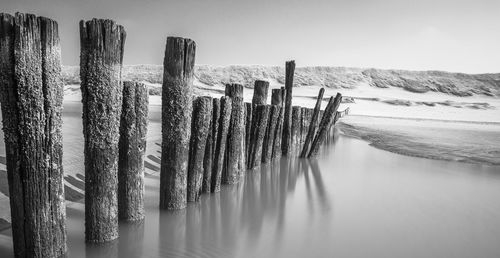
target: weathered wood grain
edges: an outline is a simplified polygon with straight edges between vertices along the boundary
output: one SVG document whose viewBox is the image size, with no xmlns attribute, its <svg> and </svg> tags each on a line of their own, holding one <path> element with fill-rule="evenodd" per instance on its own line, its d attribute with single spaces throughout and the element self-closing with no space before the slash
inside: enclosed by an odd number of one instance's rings
<svg viewBox="0 0 500 258">
<path fill-rule="evenodd" d="M 198 97 L 194 100 L 191 133 L 188 170 L 187 193 L 187 202 L 193 202 L 198 201 L 202 189 L 203 171 L 203 167 L 205 151 L 208 136 L 211 129 L 211 123 L 213 101 L 211 97 L 204 96 L 202 97 Z"/>
<path fill-rule="evenodd" d="M 225 95 L 231 98 L 232 103 L 231 116 L 229 127 L 227 144 L 226 149 L 225 164 L 222 176 L 222 183 L 227 184 L 234 184 L 238 182 L 245 168 L 244 134 L 245 129 L 244 127 L 245 119 L 244 114 L 243 91 L 243 86 L 239 84 L 227 84 L 225 90 Z"/>
<path fill-rule="evenodd" d="M 125 29 L 111 20 L 94 19 L 86 22 L 80 21 L 81 58 L 80 63 L 80 73 L 83 109 L 83 132 L 85 140 L 84 148 L 85 152 L 85 234 L 86 242 L 93 243 L 99 243 L 113 240 L 118 237 L 118 202 L 117 198 L 118 178 L 118 150 L 120 119 L 122 108 L 122 93 L 123 87 L 121 79 L 121 74 L 125 37 Z"/>
<path fill-rule="evenodd" d="M 162 92 L 162 154 L 160 180 L 160 208 L 165 209 L 182 209 L 186 207 L 187 201 L 187 176 L 190 138 L 191 134 L 192 101 L 193 97 L 193 77 L 195 58 L 196 44 L 193 40 L 177 37 L 168 37 L 165 50 Z"/>
<path fill-rule="evenodd" d="M 144 206 L 144 160 L 146 148 L 147 136 L 148 114 L 148 87 L 142 83 L 127 81 L 123 83 L 123 101 L 120 125 L 119 153 L 118 170 L 118 214 L 119 220 L 128 221 L 138 221 L 143 220 L 145 215 Z"/>
<path fill-rule="evenodd" d="M 225 161 L 225 157 L 227 140 L 232 108 L 232 102 L 229 97 L 223 96 L 220 100 L 220 113 L 219 124 L 217 130 L 217 134 L 215 147 L 214 154 L 214 163 L 212 171 L 212 181 L 211 192 L 219 192 L 220 190 L 222 173 Z"/>
<path fill-rule="evenodd" d="M 290 151 L 291 136 L 292 110 L 292 94 L 293 84 L 295 65 L 295 61 L 286 61 L 285 87 L 286 91 L 285 100 L 285 107 L 283 127 L 282 147 L 282 151 L 283 155 L 288 155 Z"/>
<path fill-rule="evenodd" d="M 322 101 L 323 101 L 323 97 L 325 89 L 321 88 L 318 94 L 317 100 L 314 109 L 312 117 L 309 123 L 308 131 L 305 140 L 302 150 L 300 154 L 300 157 L 305 158 L 309 152 L 309 149 L 311 144 L 314 139 L 314 138 L 316 131 L 316 126 L 317 122 L 319 119 L 320 110 Z"/>
</svg>

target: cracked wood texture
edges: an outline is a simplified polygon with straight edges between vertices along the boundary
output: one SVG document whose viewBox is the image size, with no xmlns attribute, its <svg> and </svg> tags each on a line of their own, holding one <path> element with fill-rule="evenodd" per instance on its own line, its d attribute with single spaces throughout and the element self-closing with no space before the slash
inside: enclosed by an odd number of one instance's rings
<svg viewBox="0 0 500 258">
<path fill-rule="evenodd" d="M 300 146 L 302 146 L 303 147 L 305 143 L 305 139 L 307 135 L 308 131 L 309 123 L 311 119 L 310 113 L 309 110 L 311 109 L 303 107 L 301 110 L 302 111 L 301 118 L 301 128 L 300 137 L 301 135 L 300 142 Z"/>
<path fill-rule="evenodd" d="M 160 182 L 160 208 L 165 209 L 182 209 L 186 207 L 187 203 L 187 176 L 189 153 L 189 147 L 191 132 L 191 124 L 193 92 L 193 79 L 196 45 L 193 40 L 177 37 L 167 37 L 164 61 L 164 67 L 162 91 L 162 148 Z"/>
<path fill-rule="evenodd" d="M 269 117 L 263 144 L 262 157 L 262 162 L 264 163 L 268 163 L 271 159 L 272 161 L 272 154 L 274 143 L 275 136 L 276 132 L 276 127 L 278 123 L 279 113 L 280 115 L 281 110 L 281 106 L 275 105 L 271 105 L 269 113 Z"/>
<path fill-rule="evenodd" d="M 220 100 L 220 111 L 219 120 L 217 130 L 216 140 L 214 152 L 214 157 L 211 181 L 212 179 L 211 188 L 211 192 L 219 192 L 220 190 L 222 173 L 224 165 L 224 160 L 228 133 L 231 115 L 232 106 L 232 102 L 229 97 L 223 96 Z"/>
<path fill-rule="evenodd" d="M 280 111 L 279 112 L 274 134 L 274 139 L 272 140 L 273 144 L 272 151 L 272 159 L 276 158 L 281 156 L 282 152 L 281 145 L 283 126 L 284 106 L 283 99 L 284 101 L 285 91 L 284 87 L 279 88 L 281 89 L 273 89 L 272 91 L 271 102 L 272 105 L 276 105 L 280 107 Z"/>
<path fill-rule="evenodd" d="M 123 101 L 120 125 L 119 151 L 118 174 L 118 212 L 119 220 L 128 221 L 139 221 L 144 219 L 144 160 L 147 138 L 148 112 L 148 91 L 147 86 L 142 83 L 127 81 L 123 83 Z"/>
<path fill-rule="evenodd" d="M 302 114 L 300 106 L 293 106 L 292 109 L 292 119 L 291 136 L 290 149 L 290 153 L 296 155 L 297 152 L 300 148 L 300 140 L 301 120 L 302 119 L 301 114 Z"/>
<path fill-rule="evenodd" d="M 284 119 L 283 126 L 282 141 L 281 146 L 283 155 L 288 155 L 290 151 L 291 147 L 291 134 L 292 112 L 292 92 L 294 75 L 295 65 L 295 61 L 287 61 L 286 64 L 285 87 L 286 92 L 285 97 L 285 102 Z"/>
<path fill-rule="evenodd" d="M 187 191 L 187 202 L 194 202 L 198 201 L 202 189 L 203 171 L 203 167 L 206 143 L 207 143 L 207 138 L 211 129 L 211 124 L 212 108 L 213 102 L 211 97 L 204 96 L 202 97 L 198 97 L 194 100 L 191 133 L 188 170 Z"/>
<path fill-rule="evenodd" d="M 318 94 L 317 100 L 314 109 L 312 117 L 310 121 L 307 134 L 301 153 L 300 152 L 300 157 L 304 158 L 307 156 L 311 144 L 314 139 L 315 134 L 316 130 L 316 125 L 319 118 L 319 115 L 325 89 L 321 88 Z"/>
<path fill-rule="evenodd" d="M 220 99 L 214 97 L 212 107 L 212 114 L 210 124 L 210 130 L 208 135 L 206 144 L 205 149 L 205 154 L 203 164 L 203 172 L 202 193 L 211 193 L 212 171 L 214 166 L 215 150 L 218 129 L 220 116 Z"/>
<path fill-rule="evenodd" d="M 266 105 L 269 87 L 269 82 L 261 80 L 256 80 L 254 84 L 254 89 L 252 101 L 251 106 L 251 110 L 253 110 L 259 105 Z M 247 157 L 247 168 L 252 168 L 248 166 L 252 163 L 248 160 L 252 158 L 250 153 L 249 146 L 257 139 L 253 139 L 254 136 L 251 131 L 253 126 L 254 121 L 257 117 L 254 111 L 250 116 L 250 124 L 246 124 L 246 153 L 245 157 Z M 247 116 L 247 123 L 248 121 L 248 114 Z"/>
<path fill-rule="evenodd" d="M 243 86 L 239 84 L 227 84 L 225 90 L 225 95 L 231 98 L 232 103 L 231 116 L 228 133 L 227 140 L 226 153 L 222 178 L 222 183 L 227 184 L 234 184 L 238 182 L 245 168 L 244 134 L 245 129 L 244 127 L 245 119 L 244 115 L 243 90 Z"/>
<path fill-rule="evenodd" d="M 267 123 L 269 115 L 270 106 L 266 105 L 257 105 L 255 108 L 251 132 L 252 136 L 251 137 L 249 152 L 249 156 L 247 168 L 252 169 L 259 167 L 262 161 L 262 147 L 267 127 Z"/>
<path fill-rule="evenodd" d="M 16 257 L 64 257 L 67 251 L 66 242 L 64 189 L 63 184 L 61 119 L 63 88 L 61 76 L 61 57 L 57 23 L 50 19 L 29 14 L 16 13 L 15 17 L 8 14 L 0 14 L 0 94 L 6 152 L 14 252 Z"/>
<path fill-rule="evenodd" d="M 256 80 L 254 84 L 254 91 L 252 101 L 252 105 L 266 105 L 267 101 L 269 86 L 269 82 L 267 81 L 260 80 Z"/>
<path fill-rule="evenodd" d="M 251 132 L 253 106 L 252 103 L 245 102 L 244 105 L 245 103 L 245 157 L 249 158 L 248 157 L 249 153 L 250 141 L 251 135 L 250 130 Z"/>
<path fill-rule="evenodd" d="M 83 131 L 85 142 L 84 146 L 85 162 L 85 238 L 87 243 L 100 243 L 115 240 L 118 236 L 118 153 L 119 131 L 122 106 L 122 94 L 123 86 L 121 80 L 121 74 L 124 44 L 126 35 L 124 28 L 111 20 L 95 19 L 80 23 L 81 54 L 80 59 L 80 71 L 83 111 Z"/>
<path fill-rule="evenodd" d="M 340 104 L 342 99 L 342 95 L 338 92 L 335 98 L 331 97 L 322 117 L 317 134 L 316 135 L 312 144 L 311 149 L 307 157 L 310 158 L 317 156 L 318 152 L 319 152 L 319 148 L 325 139 L 330 127 L 335 119 L 335 115 Z"/>
</svg>

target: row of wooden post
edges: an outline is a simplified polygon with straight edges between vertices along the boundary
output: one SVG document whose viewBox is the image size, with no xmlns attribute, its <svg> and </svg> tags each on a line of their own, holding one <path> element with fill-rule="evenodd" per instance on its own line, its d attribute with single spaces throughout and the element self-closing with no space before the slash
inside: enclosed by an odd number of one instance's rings
<svg viewBox="0 0 500 258">
<path fill-rule="evenodd" d="M 166 43 L 162 92 L 162 139 L 160 183 L 160 209 L 181 209 L 186 207 L 188 201 L 198 201 L 201 193 L 219 192 L 222 184 L 233 184 L 238 182 L 246 169 L 251 169 L 284 155 L 299 155 L 303 157 L 315 157 L 323 141 L 331 134 L 331 127 L 340 116 L 337 111 L 341 98 L 340 94 L 330 100 L 322 116 L 320 110 L 324 89 L 320 90 L 315 110 L 292 106 L 292 90 L 295 61 L 286 62 L 286 87 L 272 90 L 271 105 L 267 104 L 269 83 L 261 80 L 255 82 L 252 103 L 243 103 L 243 85 L 235 84 L 226 85 L 224 98 L 193 97 L 193 80 L 196 46 L 193 40 L 177 37 L 169 37 Z M 63 88 L 61 75 L 60 46 L 57 22 L 46 18 L 18 13 L 14 16 L 0 13 L 0 95 L 6 150 L 15 257 L 60 257 L 67 253 L 63 178 L 61 117 Z M 144 157 L 146 146 L 148 111 L 148 93 L 145 84 L 133 82 L 122 82 L 121 73 L 126 34 L 123 27 L 110 20 L 95 19 L 80 23 L 81 54 L 80 71 L 82 98 L 85 171 L 85 238 L 87 243 L 102 243 L 118 238 L 118 220 L 137 221 L 144 219 Z"/>
</svg>

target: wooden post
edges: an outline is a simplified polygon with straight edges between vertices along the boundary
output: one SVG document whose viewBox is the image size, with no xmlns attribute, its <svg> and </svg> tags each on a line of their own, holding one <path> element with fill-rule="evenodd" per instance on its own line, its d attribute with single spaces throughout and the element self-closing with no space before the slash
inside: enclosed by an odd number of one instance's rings
<svg viewBox="0 0 500 258">
<path fill-rule="evenodd" d="M 269 86 L 269 82 L 261 80 L 256 80 L 254 86 L 254 92 L 253 94 L 252 105 L 266 105 L 267 103 L 267 99 Z"/>
<path fill-rule="evenodd" d="M 250 141 L 251 135 L 251 130 L 253 111 L 253 107 L 252 103 L 250 103 L 246 102 L 245 105 L 245 157 L 248 158 L 249 152 Z"/>
<path fill-rule="evenodd" d="M 290 154 L 292 154 L 296 153 L 296 150 L 299 150 L 300 142 L 300 136 L 301 118 L 301 107 L 299 106 L 293 106 L 292 109 L 292 122 L 291 133 L 290 150 Z"/>
<path fill-rule="evenodd" d="M 281 107 L 283 105 L 282 90 L 283 89 L 272 89 L 271 104 L 273 105 L 277 105 Z"/>
<path fill-rule="evenodd" d="M 245 154 L 243 146 L 244 144 L 244 119 L 243 90 L 243 86 L 239 84 L 227 84 L 225 90 L 225 95 L 231 98 L 232 103 L 231 116 L 228 134 L 228 138 L 227 142 L 225 164 L 222 177 L 222 183 L 227 184 L 233 184 L 238 182 L 241 175 L 246 166 L 245 165 Z"/>
<path fill-rule="evenodd" d="M 276 105 L 280 107 L 280 110 L 278 116 L 277 123 L 274 135 L 272 153 L 272 158 L 276 158 L 282 155 L 282 151 L 281 144 L 283 127 L 284 107 L 284 102 L 283 102 L 285 94 L 285 90 L 283 87 L 279 89 L 273 89 L 272 92 L 272 99 L 271 103 L 272 105 Z"/>
<path fill-rule="evenodd" d="M 219 192 L 220 190 L 222 172 L 224 167 L 226 147 L 228 132 L 230 122 L 232 106 L 232 102 L 230 98 L 225 96 L 220 98 L 220 115 L 215 147 L 214 154 L 214 163 L 212 171 L 212 175 L 211 192 Z"/>
<path fill-rule="evenodd" d="M 320 124 L 318 132 L 315 137 L 309 153 L 307 158 L 316 157 L 319 151 L 319 148 L 324 140 L 329 128 L 334 120 L 336 112 L 340 104 L 342 97 L 340 93 L 337 93 L 335 99 L 331 98 L 327 107 L 325 110 L 323 117 Z"/>
<path fill-rule="evenodd" d="M 269 115 L 270 106 L 266 105 L 257 105 L 254 114 L 255 114 L 253 120 L 251 133 L 252 135 L 250 145 L 249 154 L 250 152 L 247 168 L 252 169 L 260 166 L 262 158 L 262 147 L 267 127 L 267 123 Z"/>
<path fill-rule="evenodd" d="M 310 121 L 308 130 L 302 150 L 300 156 L 301 158 L 305 158 L 309 152 L 309 149 L 310 145 L 314 139 L 315 134 L 316 130 L 316 126 L 319 116 L 322 100 L 323 102 L 323 97 L 325 89 L 321 88 L 318 94 L 317 100 L 315 106 L 312 117 Z"/>
<path fill-rule="evenodd" d="M 269 117 L 265 136 L 264 138 L 262 156 L 262 162 L 265 163 L 269 162 L 272 158 L 272 154 L 274 143 L 275 136 L 276 132 L 276 127 L 278 123 L 278 119 L 281 111 L 281 106 L 275 105 L 271 105 L 269 113 Z"/>
<path fill-rule="evenodd" d="M 282 147 L 282 151 L 283 155 L 288 155 L 290 151 L 291 140 L 292 106 L 292 95 L 293 81 L 295 66 L 295 61 L 287 61 L 286 64 L 286 68 L 285 87 L 286 91 L 285 102 L 284 123 L 283 126 Z"/>
<path fill-rule="evenodd" d="M 61 118 L 63 89 L 61 74 L 61 56 L 57 22 L 50 19 L 29 14 L 16 13 L 15 17 L 8 14 L 0 14 L 0 97 L 5 145 L 7 173 L 9 188 L 13 246 L 15 257 L 61 257 L 66 255 L 66 227 L 63 179 Z"/>
<path fill-rule="evenodd" d="M 81 50 L 80 71 L 83 111 L 83 128 L 85 144 L 85 223 L 86 241 L 90 243 L 100 243 L 113 240 L 118 237 L 118 202 L 117 198 L 118 178 L 118 148 L 123 86 L 121 80 L 121 74 L 125 34 L 124 28 L 111 20 L 94 19 L 86 22 L 80 21 Z"/>
<path fill-rule="evenodd" d="M 261 80 L 256 80 L 254 85 L 254 89 L 252 103 L 250 108 L 255 109 L 257 105 L 266 105 L 267 101 L 268 92 L 269 86 L 269 82 Z M 250 131 L 246 130 L 247 134 L 246 137 L 248 145 L 247 144 L 246 150 L 247 164 L 247 168 L 252 163 L 248 161 L 252 158 L 250 152 L 249 147 L 252 143 L 256 141 L 256 139 L 252 139 L 254 136 L 251 130 L 252 130 L 256 116 L 255 111 L 251 116 L 251 122 L 249 126 L 247 123 L 247 128 L 250 128 Z M 248 122 L 248 116 L 247 119 Z M 248 111 L 248 106 L 247 109 Z"/>
<path fill-rule="evenodd" d="M 203 165 L 206 145 L 208 134 L 211 129 L 212 103 L 212 98 L 204 96 L 205 97 L 199 97 L 194 100 L 191 133 L 188 170 L 187 195 L 187 201 L 192 202 L 198 201 L 202 189 L 203 171 Z"/>
<path fill-rule="evenodd" d="M 210 130 L 207 139 L 205 150 L 204 160 L 203 165 L 203 172 L 202 193 L 211 193 L 212 175 L 212 170 L 214 166 L 214 158 L 215 148 L 217 140 L 217 134 L 219 125 L 220 113 L 220 100 L 217 98 L 213 98 L 213 104 L 212 115 L 210 125 Z"/>
<path fill-rule="evenodd" d="M 302 150 L 302 149 L 304 145 L 306 136 L 307 136 L 308 130 L 308 126 L 310 121 L 309 110 L 308 108 L 303 107 L 301 110 L 302 114 L 301 115 L 301 126 L 300 139 L 300 143 L 298 149 L 298 150 Z"/>
<path fill-rule="evenodd" d="M 194 68 L 196 44 L 193 40 L 177 37 L 168 37 L 166 44 L 162 91 L 162 152 L 160 180 L 160 208 L 165 209 L 181 209 L 186 207 L 187 187 L 187 176 L 189 147 L 191 132 L 191 123 L 192 109 L 193 87 L 192 83 Z"/>
<path fill-rule="evenodd" d="M 139 221 L 144 219 L 144 159 L 146 148 L 147 139 L 148 109 L 148 87 L 142 83 L 127 81 L 123 83 L 123 101 L 120 125 L 119 151 L 118 172 L 118 215 L 120 220 L 129 221 Z"/>
</svg>

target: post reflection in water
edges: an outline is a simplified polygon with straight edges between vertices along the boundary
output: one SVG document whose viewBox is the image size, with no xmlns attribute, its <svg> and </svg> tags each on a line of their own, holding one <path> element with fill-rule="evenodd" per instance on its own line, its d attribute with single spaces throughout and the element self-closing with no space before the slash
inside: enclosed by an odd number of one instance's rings
<svg viewBox="0 0 500 258">
<path fill-rule="evenodd" d="M 85 251 L 86 258 L 118 258 L 118 250 L 119 248 L 118 244 L 119 240 L 117 239 L 110 242 L 97 244 L 86 244 Z"/>
<path fill-rule="evenodd" d="M 239 257 L 258 252 L 258 248 L 264 248 L 269 251 L 272 245 L 272 252 L 279 253 L 285 229 L 287 210 L 287 198 L 293 194 L 298 184 L 305 182 L 308 206 L 311 211 L 314 206 L 312 198 L 323 200 L 320 205 L 327 205 L 324 186 L 317 164 L 311 163 L 304 159 L 284 158 L 268 164 L 264 164 L 259 168 L 246 171 L 246 175 L 239 184 L 223 186 L 221 193 L 203 195 L 199 203 L 189 203 L 187 208 L 183 211 L 159 211 L 158 256 L 196 257 Z M 309 179 L 308 170 L 313 170 L 313 180 Z M 311 189 L 313 185 L 316 190 L 317 197 Z M 302 180 L 303 175 L 306 179 Z"/>
<path fill-rule="evenodd" d="M 119 228 L 118 251 L 118 257 L 140 257 L 143 252 L 144 228 L 144 221 L 139 222 L 122 223 Z"/>
</svg>

